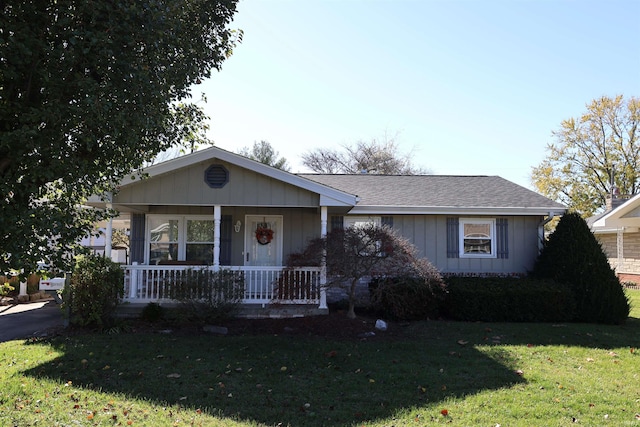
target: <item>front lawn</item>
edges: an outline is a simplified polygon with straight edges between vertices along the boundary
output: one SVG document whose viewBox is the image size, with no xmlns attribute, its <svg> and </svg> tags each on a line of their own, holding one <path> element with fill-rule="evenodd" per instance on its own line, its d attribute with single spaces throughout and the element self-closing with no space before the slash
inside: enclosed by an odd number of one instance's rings
<svg viewBox="0 0 640 427">
<path fill-rule="evenodd" d="M 625 325 L 481 323 L 451 322 L 418 322 L 396 327 L 393 337 L 378 332 L 375 337 L 346 339 L 281 334 L 252 336 L 181 336 L 157 333 L 106 335 L 89 334 L 62 336 L 46 340 L 13 341 L 0 344 L 0 424 L 21 426 L 114 425 L 278 426 L 392 426 L 446 424 L 463 426 L 640 425 L 640 291 L 629 291 L 633 304 L 632 316 Z"/>
</svg>

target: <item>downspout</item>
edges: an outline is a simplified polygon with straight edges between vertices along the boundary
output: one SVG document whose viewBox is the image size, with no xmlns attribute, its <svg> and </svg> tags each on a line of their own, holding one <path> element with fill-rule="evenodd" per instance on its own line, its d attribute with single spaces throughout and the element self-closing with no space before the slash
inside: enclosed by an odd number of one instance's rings
<svg viewBox="0 0 640 427">
<path fill-rule="evenodd" d="M 550 222 L 556 216 L 554 211 L 550 211 L 548 216 L 539 224 L 538 229 L 538 252 L 541 252 L 543 248 L 544 242 L 544 226 Z"/>
</svg>

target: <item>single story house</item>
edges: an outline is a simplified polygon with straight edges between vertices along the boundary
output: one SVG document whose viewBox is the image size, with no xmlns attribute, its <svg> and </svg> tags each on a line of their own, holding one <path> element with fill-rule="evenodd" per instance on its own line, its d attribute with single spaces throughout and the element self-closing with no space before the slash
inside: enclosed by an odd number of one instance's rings
<svg viewBox="0 0 640 427">
<path fill-rule="evenodd" d="M 607 208 L 604 213 L 588 219 L 589 224 L 594 234 L 602 246 L 609 260 L 610 265 L 616 272 L 622 282 L 630 282 L 640 285 L 640 194 L 632 197 L 628 197 L 612 194 L 607 201 Z"/>
<path fill-rule="evenodd" d="M 368 174 L 344 175 L 296 174 L 283 171 L 216 147 L 196 152 L 143 169 L 143 179 L 131 177 L 122 181 L 109 203 L 130 226 L 129 265 L 125 265 L 126 277 L 126 301 L 142 303 L 166 301 L 171 280 L 177 272 L 203 265 L 215 270 L 224 269 L 241 273 L 246 286 L 244 303 L 264 307 L 287 304 L 310 305 L 326 311 L 325 273 L 322 267 L 310 266 L 292 272 L 284 267 L 288 254 L 301 251 L 310 239 L 322 236 L 334 227 L 344 227 L 366 221 L 390 226 L 409 239 L 429 261 L 445 274 L 482 275 L 522 275 L 531 270 L 541 247 L 544 223 L 566 211 L 564 206 L 523 187 L 497 176 L 441 176 L 437 175 L 393 176 Z M 280 284 L 301 278 L 307 285 L 285 294 L 277 289 Z M 96 198 L 89 203 L 97 207 L 106 206 Z M 286 277 L 295 273 L 296 279 Z"/>
</svg>

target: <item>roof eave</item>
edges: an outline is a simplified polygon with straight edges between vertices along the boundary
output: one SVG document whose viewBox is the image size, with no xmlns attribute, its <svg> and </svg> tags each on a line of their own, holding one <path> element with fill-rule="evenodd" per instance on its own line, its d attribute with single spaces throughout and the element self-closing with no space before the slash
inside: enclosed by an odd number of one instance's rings
<svg viewBox="0 0 640 427">
<path fill-rule="evenodd" d="M 549 216 L 561 215 L 566 212 L 566 208 L 552 207 L 466 207 L 444 206 L 426 207 L 418 206 L 356 206 L 348 213 L 353 214 L 363 214 L 370 215 L 374 214 L 385 215 L 466 215 L 499 215 L 522 216 Z"/>
</svg>

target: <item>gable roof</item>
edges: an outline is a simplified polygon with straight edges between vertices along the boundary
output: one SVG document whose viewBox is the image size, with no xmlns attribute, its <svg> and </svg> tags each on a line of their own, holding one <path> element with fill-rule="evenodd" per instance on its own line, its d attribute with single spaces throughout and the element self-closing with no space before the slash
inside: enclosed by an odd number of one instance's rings
<svg viewBox="0 0 640 427">
<path fill-rule="evenodd" d="M 624 203 L 608 212 L 591 218 L 589 222 L 592 228 L 596 232 L 612 232 L 619 228 L 627 227 L 637 230 L 640 225 L 640 194 L 638 194 L 628 200 Z"/>
<path fill-rule="evenodd" d="M 241 155 L 230 152 L 217 147 L 212 147 L 147 167 L 141 171 L 147 178 L 151 178 L 214 159 L 222 160 L 235 165 L 315 193 L 319 194 L 321 205 L 334 206 L 354 206 L 357 202 L 357 196 L 339 189 L 329 187 L 315 181 L 309 180 L 299 175 L 293 174 L 250 159 Z M 141 182 L 139 178 L 129 176 L 121 181 L 120 187 Z"/>
<path fill-rule="evenodd" d="M 358 196 L 360 202 L 349 212 L 353 214 L 460 214 L 493 215 L 499 214 L 520 215 L 547 215 L 551 212 L 558 214 L 564 213 L 566 209 L 563 205 L 498 176 L 405 175 L 377 175 L 373 174 L 341 175 L 299 174 L 303 177 Z"/>
<path fill-rule="evenodd" d="M 517 184 L 497 176 L 410 175 L 344 174 L 293 174 L 216 147 L 212 147 L 144 168 L 141 173 L 149 179 L 215 159 L 220 160 L 320 195 L 320 206 L 341 206 L 350 208 L 349 214 L 360 215 L 427 214 L 490 215 L 558 215 L 567 211 L 564 206 Z M 130 176 L 120 181 L 120 187 L 137 184 L 142 179 Z M 94 206 L 104 206 L 104 202 L 93 196 L 88 204 Z"/>
</svg>

